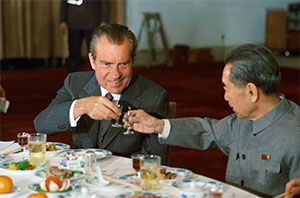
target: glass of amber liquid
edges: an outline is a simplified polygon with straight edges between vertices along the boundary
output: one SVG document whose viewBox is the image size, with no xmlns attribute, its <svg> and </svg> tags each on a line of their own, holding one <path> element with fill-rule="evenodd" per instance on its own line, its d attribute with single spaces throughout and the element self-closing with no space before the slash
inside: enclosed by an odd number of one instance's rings
<svg viewBox="0 0 300 198">
<path fill-rule="evenodd" d="M 161 160 L 160 156 L 154 155 L 145 155 L 144 158 L 144 162 L 142 166 L 140 171 L 141 173 L 141 185 L 143 189 L 148 190 L 154 190 L 159 189 L 160 169 Z"/>
<path fill-rule="evenodd" d="M 26 147 L 28 143 L 28 139 L 29 133 L 23 132 L 21 132 L 17 134 L 17 136 L 18 144 L 22 147 L 23 151 L 23 159 L 27 159 L 28 158 L 26 150 Z"/>
<path fill-rule="evenodd" d="M 28 137 L 28 141 L 29 159 L 31 161 L 36 161 L 40 162 L 45 163 L 46 159 L 46 145 L 47 135 L 42 133 L 30 133 Z"/>
<path fill-rule="evenodd" d="M 132 162 L 132 166 L 133 168 L 136 172 L 136 178 L 137 180 L 140 179 L 140 169 L 143 164 L 144 160 L 144 155 L 142 154 L 132 154 L 131 156 Z"/>
</svg>

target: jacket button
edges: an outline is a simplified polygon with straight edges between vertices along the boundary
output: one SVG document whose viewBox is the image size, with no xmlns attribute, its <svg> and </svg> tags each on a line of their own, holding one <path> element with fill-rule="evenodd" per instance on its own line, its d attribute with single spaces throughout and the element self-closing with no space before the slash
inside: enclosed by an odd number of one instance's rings
<svg viewBox="0 0 300 198">
<path fill-rule="evenodd" d="M 242 156 L 243 161 L 244 160 L 246 159 L 246 155 L 244 153 Z"/>
<path fill-rule="evenodd" d="M 244 180 L 241 180 L 241 185 L 244 186 Z"/>
</svg>

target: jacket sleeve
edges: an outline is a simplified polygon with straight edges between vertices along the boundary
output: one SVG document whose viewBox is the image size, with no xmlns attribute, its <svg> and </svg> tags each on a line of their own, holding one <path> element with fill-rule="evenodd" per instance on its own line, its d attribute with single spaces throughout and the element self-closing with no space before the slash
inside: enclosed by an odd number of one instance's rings
<svg viewBox="0 0 300 198">
<path fill-rule="evenodd" d="M 69 110 L 71 105 L 74 100 L 73 94 L 70 90 L 70 75 L 65 79 L 64 86 L 59 90 L 58 91 L 56 96 L 48 106 L 48 107 L 38 114 L 34 121 L 34 125 L 37 132 L 41 132 L 50 135 L 54 134 L 58 132 L 67 131 L 71 129 L 70 127 L 69 116 Z"/>
</svg>

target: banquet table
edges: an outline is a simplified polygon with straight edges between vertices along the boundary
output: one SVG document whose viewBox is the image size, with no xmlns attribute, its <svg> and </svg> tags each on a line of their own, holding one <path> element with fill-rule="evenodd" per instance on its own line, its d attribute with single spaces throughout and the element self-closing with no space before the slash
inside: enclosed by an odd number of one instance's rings
<svg viewBox="0 0 300 198">
<path fill-rule="evenodd" d="M 129 172 L 133 172 L 132 163 L 131 159 L 113 155 L 102 159 L 97 160 L 97 162 L 100 166 L 104 174 L 109 175 L 122 175 Z M 6 175 L 12 178 L 15 185 L 21 188 L 18 194 L 13 197 L 20 198 L 26 198 L 30 194 L 34 192 L 28 188 L 28 185 L 32 183 L 37 183 L 41 182 L 42 178 L 38 176 L 33 173 L 9 173 L 2 169 L 0 169 L 0 175 Z M 110 182 L 110 184 L 106 186 L 101 185 L 97 186 L 91 186 L 87 185 L 82 181 L 76 181 L 81 182 L 81 186 L 86 186 L 89 190 L 90 195 L 93 194 L 97 195 L 98 198 L 112 198 L 124 193 L 132 192 L 136 189 L 118 183 Z M 221 198 L 237 198 L 241 197 L 246 198 L 254 198 L 259 197 L 248 192 L 231 185 L 224 183 L 224 190 Z M 161 183 L 160 188 L 153 192 L 158 192 L 162 193 L 166 195 L 170 198 L 175 197 L 173 198 L 181 197 L 181 193 L 179 189 L 174 187 L 170 184 Z M 60 163 L 65 153 L 60 153 L 59 155 L 53 156 L 47 156 L 46 161 L 47 166 L 51 166 L 53 165 L 58 166 Z M 17 161 L 21 159 L 24 153 L 18 153 L 16 154 L 11 154 L 7 156 L 7 161 Z M 194 173 L 191 178 L 197 178 L 212 179 Z M 66 196 L 64 197 L 79 197 L 80 189 L 78 192 L 74 192 L 74 196 L 72 195 Z M 59 197 L 58 195 L 53 197 Z"/>
</svg>

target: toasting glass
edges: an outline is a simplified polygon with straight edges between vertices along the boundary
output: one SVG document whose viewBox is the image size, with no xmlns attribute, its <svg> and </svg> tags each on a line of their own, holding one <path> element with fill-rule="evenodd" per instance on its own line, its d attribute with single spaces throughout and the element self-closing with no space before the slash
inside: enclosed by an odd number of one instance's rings
<svg viewBox="0 0 300 198">
<path fill-rule="evenodd" d="M 130 114 L 131 106 L 128 106 L 128 110 L 126 120 L 127 118 L 127 126 L 128 124 L 127 130 L 122 134 L 126 135 L 130 135 L 134 134 L 134 131 L 130 128 L 132 128 L 131 123 L 129 121 Z"/>
</svg>

